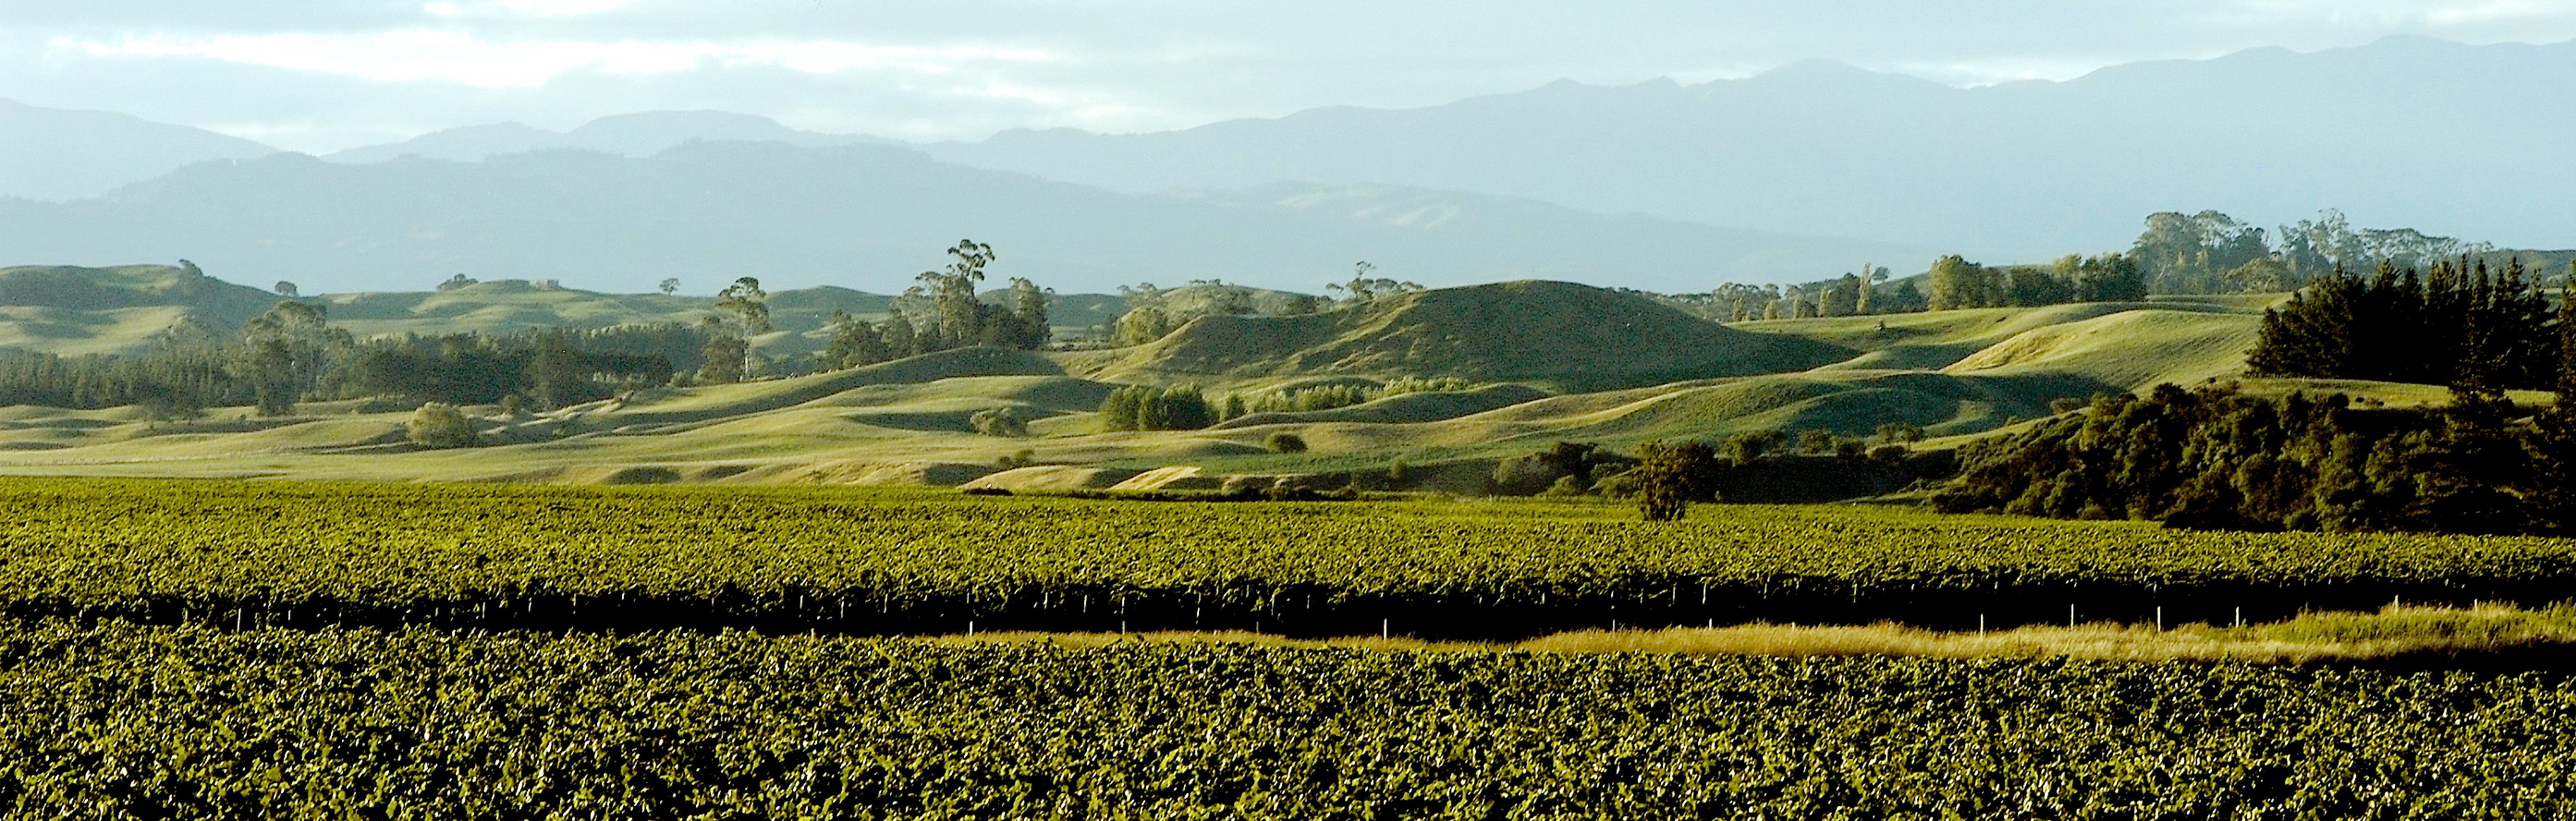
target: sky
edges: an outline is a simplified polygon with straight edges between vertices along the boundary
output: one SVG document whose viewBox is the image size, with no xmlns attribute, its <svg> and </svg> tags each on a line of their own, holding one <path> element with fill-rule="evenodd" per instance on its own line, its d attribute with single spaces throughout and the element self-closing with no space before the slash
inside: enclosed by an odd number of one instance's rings
<svg viewBox="0 0 2576 821">
<path fill-rule="evenodd" d="M 260 0 L 250 3 L 187 3 L 174 0 L 0 0 L 0 96 L 44 107 L 101 109 L 198 126 L 310 153 L 399 140 L 441 128 L 508 121 L 563 131 L 608 113 L 711 108 L 770 116 L 798 129 L 922 140 L 975 140 L 1007 128 L 1072 127 L 1105 132 L 1155 131 L 1332 105 L 1411 107 L 1531 88 L 1560 78 L 1611 86 L 1667 76 L 1687 83 L 1738 77 L 1814 57 L 1968 86 L 2018 79 L 2068 79 L 2100 67 L 2139 60 L 2205 58 L 2264 45 L 2310 50 L 2357 45 L 2398 33 L 2477 43 L 2576 40 L 2576 0 L 1981 0 L 1972 3 L 1905 0 L 1423 0 L 1058 0 L 907 2 L 828 0 Z"/>
</svg>

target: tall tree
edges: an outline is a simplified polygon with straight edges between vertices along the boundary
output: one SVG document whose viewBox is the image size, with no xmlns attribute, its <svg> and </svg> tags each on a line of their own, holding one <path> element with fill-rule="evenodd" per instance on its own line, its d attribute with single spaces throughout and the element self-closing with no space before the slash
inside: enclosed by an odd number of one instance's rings
<svg viewBox="0 0 2576 821">
<path fill-rule="evenodd" d="M 1053 294 L 1051 290 L 1041 288 L 1027 278 L 1014 278 L 1010 282 L 1009 296 L 1011 307 L 1011 318 L 1018 332 L 1010 342 L 1011 346 L 1028 350 L 1044 349 L 1052 334 L 1048 311 Z"/>
<path fill-rule="evenodd" d="M 739 278 L 719 293 L 714 307 L 729 316 L 734 330 L 745 337 L 771 332 L 770 310 L 766 304 L 767 294 L 758 279 L 746 276 Z"/>
<path fill-rule="evenodd" d="M 244 325 L 235 344 L 229 368 L 235 377 L 253 385 L 257 410 L 263 415 L 280 415 L 291 412 L 294 404 L 307 392 L 316 388 L 332 357 L 352 342 L 349 333 L 327 325 L 327 306 L 290 300 L 281 302 Z"/>
</svg>

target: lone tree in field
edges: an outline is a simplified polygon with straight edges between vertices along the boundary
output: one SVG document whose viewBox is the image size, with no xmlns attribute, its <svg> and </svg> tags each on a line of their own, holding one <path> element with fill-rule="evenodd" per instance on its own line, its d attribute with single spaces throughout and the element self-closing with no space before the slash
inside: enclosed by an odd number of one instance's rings
<svg viewBox="0 0 2576 821">
<path fill-rule="evenodd" d="M 1670 444 L 1649 441 L 1641 449 L 1642 462 L 1636 469 L 1638 498 L 1643 519 L 1651 522 L 1678 521 L 1685 517 L 1689 501 L 1700 494 L 1701 478 L 1717 463 L 1714 451 L 1704 443 L 1693 440 Z"/>
</svg>

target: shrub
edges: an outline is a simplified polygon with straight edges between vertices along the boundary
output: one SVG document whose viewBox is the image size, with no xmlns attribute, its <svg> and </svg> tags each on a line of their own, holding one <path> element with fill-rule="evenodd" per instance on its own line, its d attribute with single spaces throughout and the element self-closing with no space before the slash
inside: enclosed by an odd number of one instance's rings
<svg viewBox="0 0 2576 821">
<path fill-rule="evenodd" d="M 425 448 L 450 448 L 475 445 L 478 437 L 472 422 L 455 405 L 439 402 L 423 403 L 407 421 L 407 434 L 410 441 Z"/>
<path fill-rule="evenodd" d="M 1276 453 L 1302 453 L 1308 449 L 1307 443 L 1297 434 L 1286 432 L 1276 432 L 1269 435 L 1265 440 L 1265 447 L 1270 451 Z"/>
<path fill-rule="evenodd" d="M 1726 460 L 1739 464 L 1746 464 L 1757 460 L 1767 453 L 1779 449 L 1787 443 L 1787 436 L 1783 431 L 1771 430 L 1754 433 L 1737 434 L 1727 437 L 1722 446 Z"/>
<path fill-rule="evenodd" d="M 1028 421 L 1017 407 L 1006 406 L 976 412 L 970 418 L 970 423 L 978 433 L 989 436 L 1004 437 L 1024 437 L 1028 435 Z"/>
</svg>

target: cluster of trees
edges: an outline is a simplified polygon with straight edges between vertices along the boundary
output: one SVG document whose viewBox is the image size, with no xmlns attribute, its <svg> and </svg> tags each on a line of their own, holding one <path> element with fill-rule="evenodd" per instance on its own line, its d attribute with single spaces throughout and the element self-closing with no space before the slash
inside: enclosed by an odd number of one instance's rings
<svg viewBox="0 0 2576 821">
<path fill-rule="evenodd" d="M 1568 496 L 1590 494 L 1637 499 L 1649 521 L 1680 519 L 1689 502 L 1813 502 L 1881 494 L 1919 480 L 1948 475 L 1952 469 L 1945 452 L 1928 456 L 1914 452 L 1907 444 L 1924 438 L 1921 427 L 1905 423 L 1883 424 L 1875 437 L 1846 437 L 1820 428 L 1792 435 L 1779 430 L 1738 433 L 1712 443 L 1701 439 L 1646 443 L 1633 455 L 1621 455 L 1590 443 L 1558 442 L 1536 453 L 1497 461 L 1486 490 L 1495 494 Z"/>
<path fill-rule="evenodd" d="M 2331 209 L 2273 232 L 2246 224 L 2215 210 L 2196 213 L 2160 212 L 2147 216 L 2144 229 L 2127 252 L 2088 256 L 2070 255 L 2039 265 L 1986 266 L 1952 255 L 1939 258 L 1920 276 L 1891 282 L 1889 269 L 1864 264 L 1859 271 L 1821 282 L 1790 286 L 1725 283 L 1704 294 L 1652 295 L 1659 300 L 1715 321 L 1847 316 L 1977 307 L 2036 306 L 2071 302 L 2144 300 L 2149 294 L 2180 294 L 2289 291 L 2335 276 L 2333 272 L 2385 261 L 2405 270 L 2460 259 L 2500 266 L 2534 252 L 2500 251 L 2488 244 L 2427 235 L 2413 229 L 2353 229 L 2343 215 Z"/>
<path fill-rule="evenodd" d="M 286 413 L 297 399 L 325 382 L 352 343 L 347 332 L 327 325 L 323 305 L 286 301 L 247 322 L 234 336 L 226 337 L 200 323 L 186 322 L 158 334 L 141 355 L 72 357 L 16 351 L 0 352 L 0 403 L 86 408 L 137 404 L 155 419 L 192 417 L 213 404 L 255 404 L 263 414 Z"/>
<path fill-rule="evenodd" d="M 2431 384 L 2467 384 L 2473 393 L 2486 384 L 2505 389 L 2549 390 L 2555 382 L 2562 330 L 2545 291 L 2517 257 L 2492 272 L 2485 261 L 2464 257 L 2436 262 L 2426 276 L 2385 261 L 2367 281 L 2337 269 L 2295 295 L 2286 307 L 2266 311 L 2247 367 L 2255 375 L 2379 380 Z"/>
<path fill-rule="evenodd" d="M 1929 310 L 1964 308 L 2021 306 L 2026 307 L 2075 302 L 2144 300 L 2148 292 L 2146 280 L 2132 258 L 2123 255 L 2065 256 L 2045 265 L 1984 266 L 1951 254 L 1935 261 L 1924 278 Z"/>
<path fill-rule="evenodd" d="M 2292 290 L 2328 276 L 2337 269 L 2356 270 L 2384 261 L 2401 268 L 2423 268 L 2441 260 L 2466 256 L 2495 261 L 2504 254 L 2490 244 L 2426 235 L 2414 229 L 2353 229 L 2342 213 L 2328 208 L 2314 218 L 2283 226 L 2270 233 L 2213 210 L 2187 215 L 2172 211 L 2149 215 L 2145 229 L 2130 252 L 2149 278 L 2150 288 L 2157 293 L 2267 292 Z"/>
<path fill-rule="evenodd" d="M 410 336 L 372 340 L 357 345 L 347 358 L 346 373 L 322 383 L 323 392 L 359 396 L 385 396 L 455 405 L 497 403 L 513 397 L 541 409 L 600 399 L 631 387 L 665 384 L 682 364 L 672 360 L 704 350 L 703 336 L 687 325 L 669 324 L 584 330 L 551 329 L 498 336 L 455 334 L 435 338 Z"/>
<path fill-rule="evenodd" d="M 1217 279 L 1192 280 L 1180 287 L 1166 290 L 1148 282 L 1118 288 L 1125 310 L 1097 335 L 1113 347 L 1150 343 L 1201 316 L 1290 316 L 1316 313 L 1329 306 L 1327 300 L 1303 294 L 1263 291 Z M 1355 281 L 1352 286 L 1364 293 L 1377 286 Z M 1398 283 L 1387 282 L 1385 287 L 1397 287 Z M 1419 290 L 1417 285 L 1400 283 Z"/>
<path fill-rule="evenodd" d="M 2520 412 L 2501 402 L 2476 397 L 2441 409 L 2360 408 L 2340 394 L 2314 400 L 2300 393 L 2277 399 L 2241 395 L 2221 386 L 2187 390 L 2164 384 L 2143 399 L 2124 395 L 2098 399 L 2086 413 L 2063 415 L 2024 433 L 1966 448 L 1960 479 L 1933 499 L 1934 508 L 1945 512 L 1986 511 L 2061 518 L 2164 520 L 2169 526 L 2238 530 L 2417 531 L 2460 533 L 2567 532 L 2576 520 L 2567 498 L 2576 470 L 2576 424 L 2568 423 L 2568 395 L 2527 421 L 2513 421 Z"/>
<path fill-rule="evenodd" d="M 1962 457 L 1967 467 L 1953 487 L 1933 499 L 1936 509 L 1953 512 L 1982 510 L 2068 518 L 2137 518 L 2201 528 L 2576 534 L 2576 300 L 2562 300 L 2545 333 L 2533 313 L 2546 302 L 2517 282 L 2519 272 L 2509 266 L 2500 280 L 2488 280 L 2471 263 L 2416 284 L 2386 268 L 2367 287 L 2336 275 L 2319 292 L 2330 305 L 2413 306 L 2414 313 L 2367 314 L 2417 324 L 2384 330 L 2396 344 L 2374 343 L 2360 352 L 2408 358 L 2398 363 L 2342 363 L 2350 367 L 2386 367 L 2404 375 L 2448 374 L 2453 400 L 2442 408 L 2361 408 L 2339 393 L 2318 401 L 2297 393 L 2278 399 L 2245 396 L 2220 385 L 2190 391 L 2164 384 L 2144 398 L 2098 397 L 2086 413 L 2064 415 L 2016 436 L 1974 446 Z M 2285 311 L 2266 322 L 2266 352 L 2280 362 L 2296 352 L 2334 354 L 2274 333 L 2325 332 Z M 2501 386 L 2529 382 L 2544 372 L 2557 397 L 2544 409 L 2517 408 Z M 2313 306 L 2297 310 L 2300 317 L 2344 317 L 2350 309 L 2321 313 Z"/>
<path fill-rule="evenodd" d="M 992 246 L 965 239 L 947 251 L 953 261 L 941 270 L 924 272 L 916 277 L 917 283 L 897 297 L 887 318 L 881 324 L 856 319 L 844 312 L 835 312 L 830 341 L 817 363 L 825 370 L 843 369 L 962 347 L 987 346 L 1034 350 L 1045 347 L 1052 334 L 1047 308 L 1053 293 L 1024 278 L 1012 278 L 1003 305 L 988 304 L 978 297 L 978 285 L 986 279 L 984 268 L 997 259 Z"/>
<path fill-rule="evenodd" d="M 136 405 L 156 419 L 189 418 L 212 406 L 251 405 L 264 415 L 289 414 L 298 401 L 383 396 L 456 404 L 492 403 L 512 397 L 545 408 L 610 396 L 617 390 L 667 381 L 676 366 L 694 367 L 705 338 L 697 329 L 678 323 L 585 330 L 538 330 L 497 336 L 468 333 L 435 337 L 403 336 L 360 341 L 327 322 L 327 307 L 318 303 L 285 300 L 228 336 L 189 322 L 164 332 L 139 354 L 73 357 L 0 349 L 0 404 L 30 404 L 84 409 Z"/>
<path fill-rule="evenodd" d="M 1459 377 L 1420 377 L 1404 376 L 1373 385 L 1335 384 L 1231 393 L 1212 398 L 1201 386 L 1187 383 L 1170 387 L 1128 386 L 1114 391 L 1100 406 L 1104 428 L 1111 430 L 1193 430 L 1254 413 L 1326 410 L 1353 405 L 1384 397 L 1419 392 L 1468 390 L 1473 384 Z"/>
<path fill-rule="evenodd" d="M 1317 313 L 1334 305 L 1360 305 L 1382 297 L 1425 290 L 1420 284 L 1370 276 L 1376 267 L 1365 261 L 1355 264 L 1354 276 L 1346 282 L 1327 284 L 1326 290 L 1341 295 L 1332 300 L 1301 294 L 1263 291 L 1217 279 L 1191 280 L 1179 288 L 1165 289 L 1149 282 L 1117 289 L 1126 309 L 1098 333 L 1098 337 L 1115 348 L 1152 342 L 1202 316 L 1293 316 Z"/>
<path fill-rule="evenodd" d="M 1216 422 L 1211 406 L 1201 388 L 1192 383 L 1166 387 L 1144 386 L 1127 386 L 1116 389 L 1103 401 L 1100 412 L 1104 429 L 1116 431 L 1189 430 L 1204 428 Z"/>
<path fill-rule="evenodd" d="M 1355 262 L 1353 278 L 1345 282 L 1325 285 L 1327 292 L 1340 292 L 1343 304 L 1365 303 L 1380 297 L 1422 291 L 1424 286 L 1408 281 L 1370 277 L 1377 266 L 1365 261 Z"/>
<path fill-rule="evenodd" d="M 1986 266 L 1952 255 L 1937 259 L 1922 276 L 1887 284 L 1891 271 L 1864 264 L 1861 273 L 1847 273 L 1834 280 L 1798 286 L 1756 285 L 1725 283 L 1709 293 L 1666 297 L 1662 300 L 1716 321 L 1849 316 L 1979 307 L 2032 306 L 2088 301 L 2132 301 L 2146 298 L 2146 278 L 2131 256 L 2113 254 L 2088 257 L 2069 255 L 2043 265 Z"/>
<path fill-rule="evenodd" d="M 1658 300 L 1714 321 L 1731 322 L 1765 319 L 1822 317 L 1895 313 L 1925 310 L 1926 297 L 1911 279 L 1888 284 L 1891 272 L 1888 268 L 1864 263 L 1858 272 L 1843 274 L 1837 279 L 1803 285 L 1756 285 L 1728 282 L 1705 294 L 1659 295 Z"/>
<path fill-rule="evenodd" d="M 1400 376 L 1375 385 L 1344 383 L 1230 393 L 1220 400 L 1213 400 L 1218 422 L 1257 413 L 1319 411 L 1355 405 L 1386 397 L 1419 392 L 1450 392 L 1467 390 L 1475 386 L 1468 380 L 1453 376 L 1430 377 Z"/>
</svg>

